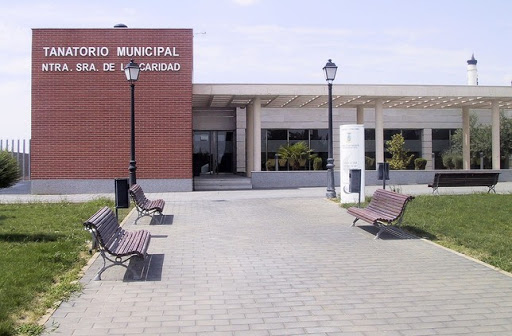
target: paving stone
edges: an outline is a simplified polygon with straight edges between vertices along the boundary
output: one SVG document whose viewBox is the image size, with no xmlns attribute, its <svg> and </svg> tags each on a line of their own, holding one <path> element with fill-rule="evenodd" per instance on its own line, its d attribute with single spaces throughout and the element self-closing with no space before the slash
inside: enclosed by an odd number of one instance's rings
<svg viewBox="0 0 512 336">
<path fill-rule="evenodd" d="M 154 335 L 357 335 L 403 335 L 512 334 L 512 276 L 420 239 L 400 239 L 384 234 L 383 239 L 375 240 L 373 228 L 363 226 L 351 227 L 352 217 L 336 204 L 324 199 L 324 190 L 310 189 L 231 192 L 169 193 L 158 194 L 166 200 L 165 215 L 173 215 L 172 225 L 153 225 L 149 217 L 142 217 L 135 226 L 136 213 L 132 213 L 126 221 L 125 229 L 149 229 L 153 236 L 149 249 L 150 257 L 147 272 L 139 282 L 126 278 L 126 268 L 110 267 L 103 281 L 92 281 L 102 262 L 100 257 L 89 268 L 81 281 L 84 285 L 83 292 L 62 303 L 47 322 L 48 334 L 69 335 L 125 335 L 143 333 Z M 60 327 L 52 331 L 52 324 Z"/>
</svg>

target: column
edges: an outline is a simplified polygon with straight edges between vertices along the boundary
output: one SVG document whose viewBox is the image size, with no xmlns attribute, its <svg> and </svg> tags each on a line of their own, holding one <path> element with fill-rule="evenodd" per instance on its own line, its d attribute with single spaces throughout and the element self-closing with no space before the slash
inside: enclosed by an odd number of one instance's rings
<svg viewBox="0 0 512 336">
<path fill-rule="evenodd" d="M 254 106 L 252 103 L 247 106 L 246 125 L 246 130 L 247 156 L 246 175 L 251 178 L 251 173 L 254 168 Z"/>
<path fill-rule="evenodd" d="M 247 126 L 247 108 L 242 108 L 238 107 L 236 110 L 236 172 L 239 173 L 246 174 L 247 170 L 247 150 L 246 152 L 247 144 L 247 136 L 246 132 Z"/>
<path fill-rule="evenodd" d="M 432 170 L 436 167 L 434 167 L 433 156 L 433 150 L 432 129 L 430 128 L 425 128 L 427 129 L 423 129 L 422 136 L 422 157 L 427 160 L 426 170 Z"/>
<path fill-rule="evenodd" d="M 358 105 L 356 109 L 356 123 L 362 125 L 364 125 L 364 106 L 360 105 Z"/>
<path fill-rule="evenodd" d="M 462 107 L 462 130 L 463 134 L 462 142 L 463 170 L 470 170 L 470 120 L 469 107 Z"/>
<path fill-rule="evenodd" d="M 377 99 L 375 106 L 375 141 L 376 159 L 376 163 L 384 162 L 384 139 L 383 106 L 383 99 Z"/>
<path fill-rule="evenodd" d="M 498 101 L 493 100 L 491 105 L 492 113 L 492 169 L 496 170 L 500 170 L 500 114 Z"/>
<path fill-rule="evenodd" d="M 253 163 L 254 161 L 253 171 L 261 171 L 261 99 L 257 96 L 253 101 L 254 108 L 253 113 L 254 118 L 253 119 L 254 123 L 253 124 L 253 153 Z"/>
</svg>

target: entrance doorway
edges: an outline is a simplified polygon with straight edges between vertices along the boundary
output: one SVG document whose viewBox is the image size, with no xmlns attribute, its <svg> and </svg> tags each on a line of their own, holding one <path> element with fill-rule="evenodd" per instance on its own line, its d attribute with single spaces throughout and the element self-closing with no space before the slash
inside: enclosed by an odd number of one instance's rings
<svg viewBox="0 0 512 336">
<path fill-rule="evenodd" d="M 235 164 L 234 149 L 234 131 L 194 131 L 193 136 L 193 162 L 194 176 L 198 176 L 206 174 L 234 173 Z"/>
</svg>

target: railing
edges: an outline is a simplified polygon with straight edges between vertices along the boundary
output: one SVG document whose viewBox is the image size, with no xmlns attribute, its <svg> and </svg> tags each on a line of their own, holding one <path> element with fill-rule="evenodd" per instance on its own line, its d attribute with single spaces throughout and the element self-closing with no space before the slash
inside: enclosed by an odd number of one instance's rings
<svg viewBox="0 0 512 336">
<path fill-rule="evenodd" d="M 20 139 L 16 140 L 4 140 L 0 139 L 0 150 L 4 150 L 10 153 L 17 160 L 19 167 L 20 175 L 22 180 L 30 180 L 30 140 Z"/>
</svg>

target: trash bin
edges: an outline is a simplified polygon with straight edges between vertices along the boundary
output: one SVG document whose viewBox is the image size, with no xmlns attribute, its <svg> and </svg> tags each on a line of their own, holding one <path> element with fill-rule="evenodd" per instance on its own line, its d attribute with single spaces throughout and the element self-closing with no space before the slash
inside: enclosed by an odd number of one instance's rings
<svg viewBox="0 0 512 336">
<path fill-rule="evenodd" d="M 349 172 L 349 193 L 360 193 L 361 191 L 361 169 L 350 169 Z"/>
<path fill-rule="evenodd" d="M 128 190 L 129 192 L 129 179 L 127 178 L 118 178 L 120 179 L 115 179 L 115 205 L 116 209 L 119 208 L 129 208 L 130 204 Z"/>
<path fill-rule="evenodd" d="M 385 162 L 383 163 L 378 163 L 378 180 L 382 180 L 383 182 L 383 189 L 386 189 L 386 180 L 389 180 L 389 163 Z"/>
<path fill-rule="evenodd" d="M 378 180 L 389 180 L 389 163 L 385 162 L 386 163 L 378 163 Z"/>
</svg>

